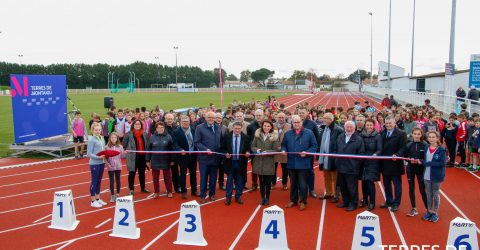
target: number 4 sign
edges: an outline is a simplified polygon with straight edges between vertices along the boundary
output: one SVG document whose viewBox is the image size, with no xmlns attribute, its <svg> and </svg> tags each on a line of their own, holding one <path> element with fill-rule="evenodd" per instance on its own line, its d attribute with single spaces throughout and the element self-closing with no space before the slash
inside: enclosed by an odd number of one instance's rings
<svg viewBox="0 0 480 250">
<path fill-rule="evenodd" d="M 116 198 L 116 203 L 114 219 L 113 231 L 109 236 L 116 237 L 132 239 L 136 239 L 140 238 L 140 228 L 136 228 L 136 221 L 135 217 L 133 197 L 131 196 L 127 196 L 123 197 Z"/>
<path fill-rule="evenodd" d="M 66 190 L 64 191 L 59 191 L 54 193 L 54 200 L 53 204 L 51 225 L 48 227 L 50 228 L 70 231 L 75 230 L 79 223 L 79 222 L 76 218 L 75 208 L 73 200 L 73 195 L 71 190 Z"/>
<path fill-rule="evenodd" d="M 379 217 L 376 215 L 367 211 L 357 214 L 356 220 L 353 239 L 352 244 L 352 250 L 361 249 L 380 249 L 380 245 L 382 245 L 381 235 L 380 230 Z"/>
<path fill-rule="evenodd" d="M 282 209 L 275 205 L 270 207 L 263 210 L 262 222 L 260 231 L 259 244 L 257 250 L 262 249 L 288 249 L 287 236 L 285 224 L 284 213 Z"/>
</svg>

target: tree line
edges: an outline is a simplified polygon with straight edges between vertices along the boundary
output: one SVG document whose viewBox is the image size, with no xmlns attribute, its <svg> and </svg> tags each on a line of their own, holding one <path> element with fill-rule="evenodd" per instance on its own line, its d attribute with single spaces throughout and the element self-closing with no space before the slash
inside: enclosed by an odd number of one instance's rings
<svg viewBox="0 0 480 250">
<path fill-rule="evenodd" d="M 136 77 L 139 81 L 140 88 L 150 88 L 152 84 L 162 84 L 175 83 L 176 77 L 176 70 L 175 66 L 147 63 L 138 61 L 133 63 L 125 65 L 93 64 L 59 64 L 41 65 L 35 64 L 29 65 L 4 62 L 0 62 L 0 86 L 10 86 L 9 77 L 10 74 L 37 74 L 66 75 L 68 89 L 83 89 L 87 87 L 98 88 L 107 88 L 108 76 L 108 72 L 115 72 L 114 77 L 114 83 L 127 83 L 130 78 L 130 72 L 134 72 Z M 196 66 L 178 66 L 177 75 L 179 83 L 195 83 L 198 88 L 204 88 L 214 86 L 218 86 L 220 77 L 218 68 L 211 70 L 204 70 Z M 222 71 L 223 80 L 247 82 L 257 82 L 266 87 L 265 81 L 274 76 L 275 71 L 263 68 L 254 71 L 246 70 L 241 72 L 239 78 L 233 74 L 228 74 L 223 68 Z M 313 79 L 315 82 L 320 81 L 324 81 L 346 79 L 342 74 L 332 77 L 327 74 L 318 76 L 314 73 L 296 70 L 289 79 Z M 356 70 L 346 78 L 355 82 L 358 78 Z M 369 72 L 361 70 L 361 76 L 362 80 L 369 77 Z"/>
</svg>

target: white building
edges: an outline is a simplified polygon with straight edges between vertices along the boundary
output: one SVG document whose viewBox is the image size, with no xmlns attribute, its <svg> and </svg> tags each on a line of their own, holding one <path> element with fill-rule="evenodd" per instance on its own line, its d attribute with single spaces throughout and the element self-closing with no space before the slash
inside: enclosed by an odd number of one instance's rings
<svg viewBox="0 0 480 250">
<path fill-rule="evenodd" d="M 396 78 L 392 78 L 391 83 L 391 89 L 408 90 L 422 92 L 427 92 L 443 94 L 444 92 L 445 72 L 439 72 L 430 74 L 417 76 L 411 78 L 406 76 Z M 455 92 L 459 86 L 462 86 L 464 90 L 468 91 L 469 75 L 469 70 L 459 70 L 455 71 L 454 84 L 452 88 Z M 379 86 L 386 87 L 388 80 L 384 79 L 379 81 Z M 449 95 L 455 95 L 455 93 L 446 93 Z"/>
<path fill-rule="evenodd" d="M 388 63 L 383 61 L 379 61 L 378 66 L 379 71 L 378 74 L 378 80 L 381 88 L 382 87 L 389 87 L 391 86 L 387 86 L 388 82 L 389 81 L 382 81 L 384 80 L 388 80 Z M 390 64 L 390 79 L 404 77 L 405 75 L 405 69 L 401 67 L 396 65 Z"/>
</svg>

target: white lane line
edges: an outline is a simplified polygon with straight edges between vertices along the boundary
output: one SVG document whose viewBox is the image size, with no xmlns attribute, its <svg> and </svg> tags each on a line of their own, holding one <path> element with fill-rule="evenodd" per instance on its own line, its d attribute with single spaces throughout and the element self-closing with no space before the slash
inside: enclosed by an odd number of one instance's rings
<svg viewBox="0 0 480 250">
<path fill-rule="evenodd" d="M 262 206 L 258 205 L 240 232 L 237 236 L 234 241 L 229 248 L 229 250 L 233 250 L 234 248 L 237 244 L 249 226 L 260 209 L 261 207 Z"/>
<path fill-rule="evenodd" d="M 313 95 L 307 98 L 303 99 L 301 99 L 301 100 L 286 107 L 285 106 L 285 110 L 288 110 L 288 108 L 292 107 L 298 104 L 299 103 L 307 101 L 307 100 L 313 98 L 311 97 L 315 97 L 318 95 L 316 94 Z"/>
<path fill-rule="evenodd" d="M 43 170 L 32 171 L 23 173 L 14 174 L 2 176 L 0 176 L 0 178 L 3 178 L 12 177 L 24 175 L 37 173 L 44 172 L 52 171 L 57 170 L 69 168 L 85 165 L 88 165 L 88 163 L 84 163 L 82 164 L 78 164 L 61 167 L 57 167 Z"/>
<path fill-rule="evenodd" d="M 0 188 L 6 187 L 15 186 L 23 184 L 27 184 L 37 182 L 49 180 L 57 179 L 65 177 L 73 176 L 78 175 L 89 173 L 91 172 L 89 171 L 82 171 L 84 172 L 80 172 L 69 174 L 52 177 L 44 178 L 43 179 L 39 179 L 28 181 L 21 182 L 9 184 L 1 185 Z"/>
<path fill-rule="evenodd" d="M 471 172 L 467 170 L 464 171 L 466 171 L 475 177 L 480 180 L 480 176 L 476 175 L 476 174 Z"/>
<path fill-rule="evenodd" d="M 402 243 L 403 246 L 408 246 L 406 242 L 404 237 L 397 220 L 393 212 L 391 212 L 389 208 L 387 208 L 391 216 L 398 234 Z M 386 201 L 386 197 L 385 192 L 381 183 L 379 182 L 377 182 L 378 186 L 379 186 L 383 196 Z"/>
<path fill-rule="evenodd" d="M 39 219 L 34 221 L 33 223 L 36 223 L 51 216 L 51 214 L 49 214 Z"/>
<path fill-rule="evenodd" d="M 99 224 L 95 227 L 97 229 L 107 223 L 112 219 L 110 218 L 108 219 L 103 222 Z"/>
<path fill-rule="evenodd" d="M 89 181 L 71 184 L 50 188 L 32 191 L 21 193 L 5 196 L 0 197 L 0 199 L 3 199 L 15 197 L 32 194 L 48 191 L 54 190 L 62 188 L 77 186 L 91 183 L 90 179 Z M 103 178 L 102 181 L 108 180 L 110 178 Z M 125 175 L 121 175 L 121 177 L 128 176 L 128 174 L 123 174 Z"/>
<path fill-rule="evenodd" d="M 70 240 L 69 242 L 56 249 L 56 250 L 60 250 L 75 242 L 75 240 Z"/>
<path fill-rule="evenodd" d="M 179 219 L 178 219 L 168 227 L 161 233 L 151 241 L 144 247 L 143 246 L 142 250 L 146 250 L 147 249 L 151 246 L 159 239 L 165 234 L 173 228 L 179 221 Z"/>
<path fill-rule="evenodd" d="M 471 221 L 463 212 L 463 211 L 459 209 L 459 207 L 444 193 L 441 189 L 440 192 L 445 198 L 457 211 L 464 219 Z M 476 230 L 478 234 L 480 234 L 480 230 L 479 230 L 478 226 L 476 226 Z"/>
<path fill-rule="evenodd" d="M 74 159 L 74 157 L 68 157 L 66 158 L 56 159 L 44 161 L 28 163 L 25 163 L 21 164 L 4 166 L 0 167 L 0 170 L 15 168 L 22 167 L 26 167 L 38 165 L 51 163 L 63 161 L 70 160 Z"/>
<path fill-rule="evenodd" d="M 323 231 L 324 220 L 326 207 L 326 199 L 324 199 L 322 203 L 322 209 L 321 214 L 319 227 L 317 240 L 316 249 L 316 250 L 320 250 L 321 248 L 322 239 Z"/>
</svg>

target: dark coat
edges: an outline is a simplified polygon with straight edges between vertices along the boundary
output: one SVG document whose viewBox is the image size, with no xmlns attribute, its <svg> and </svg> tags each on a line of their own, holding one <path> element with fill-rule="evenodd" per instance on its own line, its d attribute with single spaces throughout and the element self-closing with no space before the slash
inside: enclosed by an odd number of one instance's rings
<svg viewBox="0 0 480 250">
<path fill-rule="evenodd" d="M 297 136 L 294 129 L 292 129 L 285 133 L 281 146 L 282 151 L 289 152 L 300 152 L 304 151 L 306 152 L 315 153 L 318 146 L 314 135 L 312 131 L 308 129 L 302 129 L 299 135 Z M 313 156 L 308 156 L 302 157 L 298 154 L 288 154 L 287 159 L 287 169 L 300 170 L 311 169 L 313 166 Z"/>
<path fill-rule="evenodd" d="M 205 151 L 209 150 L 213 152 L 219 152 L 221 148 L 221 132 L 218 125 L 214 124 L 215 133 L 209 128 L 207 123 L 202 123 L 196 127 L 194 139 L 194 144 L 198 151 Z M 197 157 L 199 163 L 214 166 L 218 166 L 220 162 L 220 157 L 215 154 L 199 154 Z"/>
<path fill-rule="evenodd" d="M 253 140 L 254 136 L 256 130 L 260 128 L 260 124 L 256 121 L 254 121 L 248 125 L 247 128 L 247 134 L 250 140 L 250 144 Z"/>
<path fill-rule="evenodd" d="M 172 137 L 165 131 L 163 134 L 159 134 L 156 132 L 151 136 L 147 144 L 146 151 L 173 151 L 177 149 Z M 156 170 L 169 169 L 170 164 L 173 160 L 173 155 L 169 154 L 150 154 L 150 153 L 146 155 L 146 160 L 151 162 L 151 167 Z"/>
<path fill-rule="evenodd" d="M 230 132 L 225 135 L 223 140 L 222 141 L 222 145 L 221 152 L 225 154 L 227 153 L 232 154 L 233 154 L 233 132 Z M 246 134 L 242 133 L 241 133 L 239 154 L 246 154 L 244 153 L 250 152 L 250 140 Z M 225 172 L 230 172 L 232 168 L 232 164 L 233 158 L 227 159 L 226 157 L 222 157 L 224 158 L 223 163 L 224 161 L 223 167 Z M 239 158 L 240 162 L 240 166 L 242 169 L 242 171 L 246 169 L 248 161 L 248 158 L 244 156 L 240 156 Z"/>
<path fill-rule="evenodd" d="M 363 139 L 357 133 L 353 133 L 351 137 L 347 143 L 345 142 L 346 138 L 345 132 L 337 138 L 337 147 L 335 153 L 340 154 L 364 155 L 365 151 Z M 363 161 L 359 159 L 345 158 L 335 158 L 335 164 L 337 168 L 337 172 L 341 174 L 345 174 L 358 175 L 360 174 L 360 167 Z"/>
<path fill-rule="evenodd" d="M 312 131 L 314 135 L 318 147 L 320 146 L 321 139 L 318 127 L 314 121 L 306 119 L 306 120 L 303 121 L 303 127 L 304 129 L 308 129 Z M 318 148 L 316 149 L 318 150 Z"/>
<path fill-rule="evenodd" d="M 390 156 L 395 155 L 399 156 L 403 155 L 403 151 L 407 142 L 407 137 L 405 132 L 395 127 L 393 134 L 388 138 L 386 138 L 387 133 L 386 129 L 381 132 L 381 136 L 383 145 L 382 156 Z M 404 160 L 395 160 L 397 161 L 389 160 L 381 160 L 381 170 L 383 174 L 388 176 L 401 175 L 405 174 L 404 164 Z"/>
<path fill-rule="evenodd" d="M 344 132 L 342 128 L 338 125 L 333 122 L 332 122 L 330 126 L 329 125 L 330 131 L 330 135 L 329 152 L 331 153 L 335 152 L 337 144 L 336 144 L 338 136 L 339 136 Z M 330 170 L 332 171 L 336 169 L 335 166 L 335 162 L 334 158 L 329 158 L 327 163 L 329 163 L 327 165 L 323 165 L 319 167 L 322 170 Z M 319 148 L 321 148 L 321 142 L 326 126 L 327 125 L 322 125 L 320 128 L 319 136 L 320 140 L 319 144 Z"/>
<path fill-rule="evenodd" d="M 377 156 L 382 154 L 383 142 L 380 134 L 374 130 L 371 134 L 367 134 L 365 130 L 361 135 L 364 143 L 365 149 L 365 155 L 377 155 Z M 362 180 L 375 181 L 380 181 L 380 160 L 364 160 L 363 165 Z"/>
<path fill-rule="evenodd" d="M 175 142 L 179 149 L 180 150 L 189 151 L 189 147 L 187 138 L 184 131 L 181 127 L 180 127 L 173 131 L 172 135 Z M 188 160 L 191 159 L 195 159 L 195 161 L 197 157 L 196 154 L 189 154 L 185 155 L 176 155 L 176 159 L 177 163 L 178 163 L 183 166 L 183 165 L 187 164 Z M 192 127 L 190 127 L 191 132 L 193 140 L 195 140 L 195 129 Z M 194 150 L 196 150 L 195 147 L 194 145 Z"/>
<path fill-rule="evenodd" d="M 475 101 L 478 101 L 479 99 L 479 95 L 480 97 L 479 91 L 476 89 L 472 89 L 470 90 L 469 90 L 467 98 L 468 99 Z M 471 103 L 475 103 L 477 102 L 473 102 Z"/>
<path fill-rule="evenodd" d="M 460 98 L 457 98 L 458 101 L 462 101 L 463 103 L 464 99 L 461 99 L 466 97 L 466 93 L 464 89 L 462 89 L 458 88 L 456 91 L 456 96 Z"/>
</svg>

